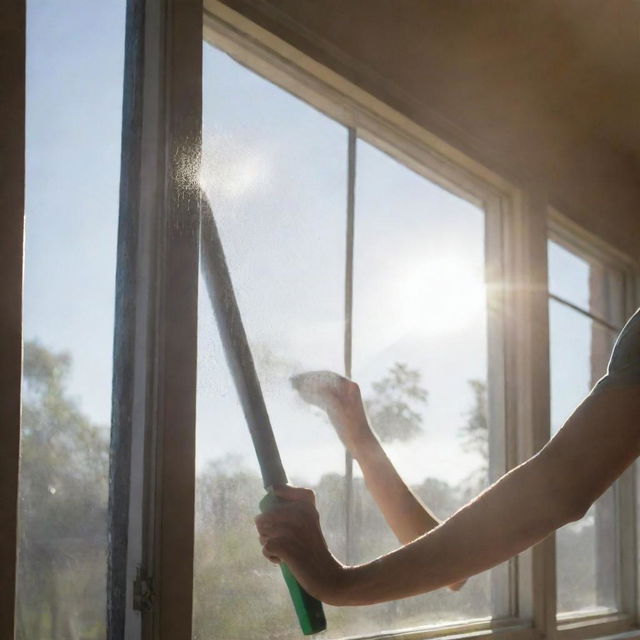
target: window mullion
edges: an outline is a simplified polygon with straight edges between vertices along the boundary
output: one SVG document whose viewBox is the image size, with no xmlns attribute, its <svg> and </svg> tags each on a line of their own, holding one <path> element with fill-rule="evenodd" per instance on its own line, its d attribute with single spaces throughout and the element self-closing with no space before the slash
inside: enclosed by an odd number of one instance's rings
<svg viewBox="0 0 640 640">
<path fill-rule="evenodd" d="M 356 144 L 357 138 L 355 129 L 349 127 L 348 134 L 347 214 L 346 240 L 345 283 L 345 315 L 344 338 L 344 372 L 346 377 L 351 378 L 352 374 L 352 336 L 353 314 L 353 265 L 354 243 L 355 201 L 356 151 Z M 345 449 L 345 561 L 349 564 L 352 554 L 353 514 L 353 457 L 349 451 Z"/>
<path fill-rule="evenodd" d="M 200 204 L 199 173 L 201 142 L 201 62 L 202 6 L 198 0 L 128 1 L 126 78 L 114 374 L 114 437 L 112 449 L 111 496 L 110 602 L 109 611 L 110 637 L 191 639 L 194 519 L 198 250 Z M 144 597 L 134 598 L 137 569 L 144 577 Z"/>
<path fill-rule="evenodd" d="M 202 6 L 200 0 L 165 0 L 160 10 L 155 9 L 156 3 L 145 3 L 149 13 L 157 11 L 158 22 L 151 36 L 158 38 L 161 45 L 159 82 L 163 109 L 160 123 L 164 143 L 159 160 L 161 187 L 156 210 L 160 218 L 159 243 L 156 267 L 158 304 L 155 310 L 157 320 L 155 334 L 156 369 L 152 397 L 156 421 L 154 447 L 150 452 L 154 491 L 152 513 L 153 538 L 151 544 L 154 598 L 153 611 L 142 631 L 158 639 L 191 640 L 194 524 L 198 270 L 199 264 L 200 187 L 199 182 L 202 116 Z"/>
<path fill-rule="evenodd" d="M 512 459 L 510 464 L 523 462 L 540 450 L 550 438 L 550 384 L 548 307 L 547 294 L 547 203 L 544 194 L 535 189 L 526 193 L 517 201 L 515 215 L 506 219 L 505 246 L 506 285 L 508 293 L 506 307 L 505 334 L 506 386 L 505 391 L 506 421 L 515 442 L 509 443 Z M 518 617 L 532 620 L 535 628 L 544 635 L 552 636 L 556 627 L 555 540 L 553 535 L 519 555 L 517 561 Z"/>
<path fill-rule="evenodd" d="M 634 464 L 619 478 L 616 484 L 616 503 L 619 547 L 618 554 L 618 582 L 620 590 L 618 604 L 620 611 L 629 615 L 634 621 L 637 616 L 637 563 L 636 540 L 635 485 Z"/>
<path fill-rule="evenodd" d="M 509 432 L 505 414 L 506 373 L 505 368 L 505 329 L 504 325 L 505 289 L 502 285 L 505 276 L 503 225 L 505 207 L 501 197 L 490 198 L 485 207 L 485 269 L 488 355 L 487 362 L 487 415 L 489 427 L 488 468 L 487 467 L 489 485 L 498 480 L 514 462 L 508 446 L 514 441 L 514 434 Z M 517 613 L 517 604 L 515 600 L 515 562 L 512 560 L 491 570 L 491 591 L 492 609 L 494 617 L 508 617 Z"/>
<path fill-rule="evenodd" d="M 25 129 L 24 122 L 25 92 L 26 2 L 4 2 L 0 14 L 3 31 L 2 43 L 5 62 L 2 67 L 3 91 L 0 142 L 3 152 L 1 199 L 3 211 L 0 227 L 0 284 L 3 294 L 0 303 L 0 346 L 2 357 L 0 368 L 0 429 L 2 445 L 0 456 L 0 581 L 2 588 L 0 595 L 0 637 L 13 638 L 15 630 L 14 610 L 15 606 L 18 514 L 18 478 L 20 447 L 22 340 L 24 226 L 25 162 Z"/>
<path fill-rule="evenodd" d="M 637 461 L 618 479 L 617 503 L 619 532 L 618 537 L 620 547 L 619 552 L 619 582 L 621 591 L 619 602 L 620 609 L 630 616 L 633 624 L 638 624 L 638 584 L 637 501 L 636 474 L 639 470 Z M 627 270 L 625 274 L 624 298 L 621 302 L 621 316 L 627 318 L 637 309 L 640 298 L 638 291 L 638 282 L 640 281 L 635 270 Z"/>
<path fill-rule="evenodd" d="M 149 216 L 145 216 L 140 205 L 146 177 L 141 166 L 142 130 L 141 122 L 143 98 L 144 56 L 145 40 L 144 35 L 143 0 L 132 0 L 127 3 L 123 100 L 121 169 L 116 278 L 109 483 L 109 503 L 108 524 L 109 536 L 107 602 L 107 630 L 109 637 L 141 637 L 140 616 L 132 610 L 134 568 L 142 565 L 142 516 L 143 510 L 145 407 L 145 380 L 148 364 L 148 349 L 146 343 L 148 331 L 147 310 L 152 298 L 150 282 L 151 251 L 144 239 L 152 231 Z M 153 118 L 147 113 L 145 119 L 147 128 Z"/>
</svg>

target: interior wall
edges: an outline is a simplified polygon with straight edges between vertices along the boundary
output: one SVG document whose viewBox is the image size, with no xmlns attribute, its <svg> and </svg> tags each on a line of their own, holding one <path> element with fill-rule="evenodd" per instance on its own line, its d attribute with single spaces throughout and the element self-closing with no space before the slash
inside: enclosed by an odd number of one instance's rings
<svg viewBox="0 0 640 640">
<path fill-rule="evenodd" d="M 530 4 L 499 0 L 478 2 L 474 0 L 350 0 L 222 0 L 232 8 L 383 101 L 476 160 L 518 185 L 545 193 L 552 205 L 581 225 L 637 259 L 640 252 L 640 129 L 628 125 L 637 120 L 633 114 L 634 95 L 640 97 L 640 81 L 635 83 L 636 33 L 640 12 L 634 2 L 614 0 L 605 7 L 612 15 L 602 15 L 602 3 L 542 0 Z M 615 23 L 607 30 L 597 27 L 608 20 Z"/>
</svg>

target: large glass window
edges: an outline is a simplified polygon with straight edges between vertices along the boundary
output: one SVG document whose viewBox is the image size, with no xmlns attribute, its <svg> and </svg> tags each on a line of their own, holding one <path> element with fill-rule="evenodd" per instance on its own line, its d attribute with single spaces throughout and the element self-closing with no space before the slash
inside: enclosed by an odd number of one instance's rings
<svg viewBox="0 0 640 640">
<path fill-rule="evenodd" d="M 264 395 L 290 482 L 315 488 L 323 527 L 332 550 L 342 561 L 361 562 L 399 546 L 366 490 L 357 466 L 352 475 L 345 451 L 325 416 L 302 402 L 290 386 L 292 374 L 325 368 L 344 374 L 346 316 L 352 319 L 353 378 L 361 384 L 372 423 L 402 475 L 441 519 L 446 517 L 488 485 L 490 416 L 485 268 L 486 212 L 413 171 L 361 139 L 349 156 L 349 129 L 262 78 L 212 46 L 204 44 L 203 183 L 217 221 Z M 280 573 L 262 557 L 252 521 L 263 492 L 256 460 L 223 352 L 205 286 L 200 289 L 199 327 L 194 638 L 264 638 L 265 628 L 278 629 L 278 638 L 298 638 L 299 630 Z M 328 638 L 505 615 L 506 572 L 501 569 L 473 578 L 457 593 L 445 590 L 419 598 L 367 608 L 327 608 Z M 356 173 L 354 237 L 347 232 L 349 161 Z M 353 248 L 353 307 L 345 312 L 348 244 Z"/>
<path fill-rule="evenodd" d="M 550 303 L 551 424 L 554 434 L 606 370 L 611 349 L 624 318 L 624 277 L 622 272 L 551 240 L 548 246 Z M 557 610 L 559 615 L 588 611 L 615 610 L 619 604 L 619 541 L 617 527 L 616 490 L 615 484 L 592 506 L 584 518 L 561 529 L 556 534 L 557 556 Z"/>
<path fill-rule="evenodd" d="M 70 0 L 63 3 L 30 0 L 27 5 L 26 219 L 24 303 L 24 365 L 20 487 L 18 584 L 16 615 L 19 640 L 105 639 L 106 635 L 107 509 L 115 270 L 118 215 L 125 7 L 124 0 L 104 3 Z"/>
<path fill-rule="evenodd" d="M 365 142 L 358 142 L 354 275 L 353 372 L 363 391 L 373 425 L 402 476 L 440 519 L 446 518 L 489 484 L 489 427 L 487 411 L 487 324 L 485 278 L 485 215 L 481 209 L 437 186 Z M 360 610 L 360 618 L 376 629 L 492 616 L 490 572 L 471 579 L 459 593 L 443 590 L 417 598 Z M 351 543 L 355 562 L 365 562 L 399 546 L 366 490 L 358 472 L 354 480 L 354 530 Z"/>
<path fill-rule="evenodd" d="M 501 475 L 542 427 L 519 419 L 521 398 L 546 406 L 547 396 L 524 373 L 531 364 L 523 361 L 518 330 L 532 320 L 518 311 L 522 288 L 515 275 L 524 245 L 546 240 L 530 225 L 502 224 L 504 211 L 520 211 L 520 197 L 502 182 L 462 159 L 464 170 L 442 146 L 323 72 L 307 74 L 307 62 L 225 13 L 207 32 L 237 59 L 204 42 L 202 184 L 218 225 L 263 392 L 290 482 L 316 491 L 322 525 L 335 556 L 349 563 L 365 562 L 399 545 L 368 492 L 357 464 L 347 454 L 323 412 L 304 403 L 291 386 L 293 374 L 327 368 L 359 381 L 370 418 L 383 446 L 412 490 L 442 520 Z M 28 4 L 26 254 L 25 256 L 23 412 L 20 468 L 17 638 L 21 640 L 106 640 L 109 450 L 125 2 L 30 0 Z M 136 472 L 123 483 L 133 497 L 127 505 L 113 500 L 129 516 L 127 545 L 110 550 L 129 567 L 121 611 L 129 636 L 156 634 L 156 623 L 182 607 L 175 629 L 193 614 L 193 638 L 208 640 L 293 639 L 301 636 L 281 571 L 262 557 L 253 519 L 265 490 L 231 375 L 229 373 L 204 280 L 200 278 L 198 315 L 194 611 L 166 595 L 169 583 L 178 593 L 189 594 L 191 517 L 175 518 L 184 527 L 170 531 L 177 496 L 191 496 L 193 474 L 180 466 L 193 462 L 191 419 L 163 422 L 157 397 L 194 399 L 164 358 L 174 316 L 163 311 L 180 308 L 164 297 L 163 268 L 196 276 L 195 234 L 173 254 L 180 236 L 161 213 L 183 214 L 156 194 L 177 193 L 174 176 L 191 177 L 168 151 L 181 135 L 174 114 L 190 113 L 198 94 L 178 91 L 185 101 L 168 100 L 178 73 L 192 73 L 188 65 L 173 64 L 189 30 L 181 12 L 155 12 L 155 3 L 143 18 L 145 61 L 130 76 L 145 98 L 128 115 L 142 115 L 142 160 L 134 143 L 126 151 L 131 166 L 126 255 L 139 260 L 133 279 L 141 308 L 130 319 L 135 411 L 130 443 L 114 444 L 114 459 Z M 457 593 L 449 590 L 370 607 L 326 608 L 329 639 L 450 625 L 448 634 L 472 631 L 490 636 L 501 626 L 519 626 L 518 636 L 558 635 L 543 614 L 551 595 L 541 589 L 547 578 L 556 579 L 560 634 L 609 634 L 634 626 L 632 487 L 624 477 L 597 501 L 582 520 L 557 532 L 556 576 L 549 576 L 543 545 L 522 559 L 472 578 Z M 629 289 L 628 265 L 556 227 L 548 246 L 552 433 L 555 433 L 604 372 L 615 337 L 624 322 Z M 179 464 L 166 473 L 176 439 L 185 436 Z M 176 580 L 166 571 L 166 558 L 188 569 Z M 518 274 L 527 286 L 535 279 L 531 264 Z"/>
</svg>

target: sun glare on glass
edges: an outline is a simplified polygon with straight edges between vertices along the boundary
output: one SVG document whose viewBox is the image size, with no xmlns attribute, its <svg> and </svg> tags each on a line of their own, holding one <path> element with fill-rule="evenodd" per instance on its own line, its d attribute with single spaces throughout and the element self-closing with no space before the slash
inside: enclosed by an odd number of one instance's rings
<svg viewBox="0 0 640 640">
<path fill-rule="evenodd" d="M 415 333 L 432 336 L 456 331 L 464 328 L 476 321 L 484 311 L 486 302 L 486 290 L 483 272 L 470 263 L 455 257 L 444 256 L 423 261 L 416 265 L 408 265 L 404 274 L 399 276 L 395 293 L 397 304 L 399 330 L 404 334 Z"/>
</svg>

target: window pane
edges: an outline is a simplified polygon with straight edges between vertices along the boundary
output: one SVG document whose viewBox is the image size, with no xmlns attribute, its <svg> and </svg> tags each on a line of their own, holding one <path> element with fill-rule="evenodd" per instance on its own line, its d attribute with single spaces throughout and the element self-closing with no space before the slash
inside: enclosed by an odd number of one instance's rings
<svg viewBox="0 0 640 640">
<path fill-rule="evenodd" d="M 17 604 L 17 637 L 24 640 L 74 638 L 105 639 L 108 469 L 116 245 L 118 214 L 125 6 L 124 1 L 102 3 L 71 0 L 61 3 L 33 0 L 27 3 L 26 222 L 24 305 L 24 363 L 20 490 L 20 527 Z"/>
<path fill-rule="evenodd" d="M 615 504 L 615 488 L 610 488 L 592 507 L 582 520 L 565 526 L 556 533 L 557 553 L 557 608 L 559 613 L 615 607 L 617 603 L 617 538 Z M 609 355 L 615 339 L 615 334 L 576 311 L 558 302 L 550 300 L 550 339 L 552 432 L 556 432 L 601 376 L 605 373 Z"/>
<path fill-rule="evenodd" d="M 343 356 L 347 149 L 347 130 L 205 43 L 204 50 L 204 182 L 220 231 L 241 311 L 283 461 L 291 482 L 316 489 L 323 525 L 332 550 L 344 558 L 344 449 L 325 418 L 295 396 L 288 378 L 295 373 L 317 369 L 343 370 Z M 280 638 L 300 638 L 300 631 L 279 570 L 262 556 L 253 522 L 263 490 L 255 456 L 222 351 L 205 286 L 200 287 L 197 443 L 197 489 L 194 638 L 263 638 L 269 629 Z M 340 634 L 339 610 L 327 610 L 330 633 Z"/>
<path fill-rule="evenodd" d="M 437 516 L 444 519 L 489 484 L 489 422 L 487 412 L 487 323 L 484 273 L 485 259 L 485 217 L 483 211 L 425 179 L 361 140 L 357 150 L 354 305 L 354 377 L 362 386 L 373 425 L 400 473 Z M 493 602 L 490 572 L 471 579 L 458 594 L 445 589 L 425 596 L 358 610 L 351 632 L 412 626 L 500 615 L 503 603 Z M 366 561 L 399 546 L 364 487 L 363 480 L 357 476 L 354 489 L 356 506 L 352 547 L 355 561 Z"/>
<path fill-rule="evenodd" d="M 623 306 L 621 302 L 624 298 L 624 276 L 620 270 L 581 257 L 555 242 L 551 241 L 548 244 L 549 274 L 549 289 L 551 293 L 620 328 L 624 323 Z"/>
<path fill-rule="evenodd" d="M 549 280 L 549 289 L 551 293 L 560 297 L 585 310 L 589 311 L 589 275 L 590 267 L 588 262 L 557 243 L 550 240 L 548 244 Z"/>
</svg>

